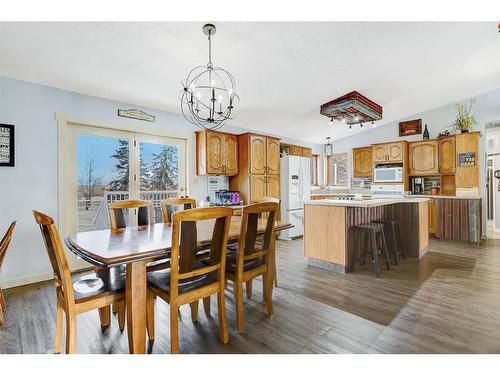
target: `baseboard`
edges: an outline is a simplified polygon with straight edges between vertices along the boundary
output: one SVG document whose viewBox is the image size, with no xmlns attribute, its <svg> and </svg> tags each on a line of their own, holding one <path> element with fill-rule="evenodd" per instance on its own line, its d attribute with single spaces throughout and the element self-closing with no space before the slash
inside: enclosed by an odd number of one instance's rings
<svg viewBox="0 0 500 375">
<path fill-rule="evenodd" d="M 3 290 L 8 290 L 6 289 L 12 288 L 43 282 L 55 279 L 54 278 L 54 272 L 47 272 L 38 274 L 25 276 L 17 278 L 9 279 L 0 281 L 0 285 Z M 72 273 L 76 273 L 90 269 L 87 264 L 86 266 L 73 270 Z"/>
</svg>

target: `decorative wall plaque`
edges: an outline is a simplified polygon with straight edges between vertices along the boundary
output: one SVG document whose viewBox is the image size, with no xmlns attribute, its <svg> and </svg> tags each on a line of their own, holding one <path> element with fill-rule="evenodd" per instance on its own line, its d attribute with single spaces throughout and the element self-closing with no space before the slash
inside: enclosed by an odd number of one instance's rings
<svg viewBox="0 0 500 375">
<path fill-rule="evenodd" d="M 420 134 L 422 133 L 422 121 L 421 119 L 417 119 L 415 120 L 405 121 L 399 123 L 399 135 L 400 137 Z"/>
<path fill-rule="evenodd" d="M 461 167 L 472 167 L 476 165 L 476 161 L 475 154 L 474 152 L 469 152 L 465 153 L 460 153 L 458 156 L 458 165 Z"/>
<path fill-rule="evenodd" d="M 14 155 L 15 157 L 14 148 L 15 144 L 14 139 L 14 125 L 0 124 L 0 166 L 7 166 L 14 167 Z"/>
<path fill-rule="evenodd" d="M 155 116 L 149 114 L 143 111 L 136 109 L 130 109 L 126 110 L 122 109 L 118 109 L 118 116 L 130 118 L 140 120 L 152 122 L 155 122 Z"/>
</svg>

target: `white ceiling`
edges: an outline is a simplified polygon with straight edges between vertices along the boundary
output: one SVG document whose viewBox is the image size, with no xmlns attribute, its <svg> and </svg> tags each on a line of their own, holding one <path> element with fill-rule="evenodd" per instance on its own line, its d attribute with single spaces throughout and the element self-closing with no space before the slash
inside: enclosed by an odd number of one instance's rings
<svg viewBox="0 0 500 375">
<path fill-rule="evenodd" d="M 383 124 L 500 87 L 500 35 L 497 30 L 497 23 L 387 23 L 379 22 L 265 23 L 216 23 L 217 33 L 213 40 L 213 64 L 227 68 L 235 77 L 241 100 L 231 125 L 319 143 L 328 135 L 336 139 L 350 135 L 343 124 L 330 125 L 327 119 L 319 114 L 319 105 L 355 89 L 384 107 Z M 119 23 L 29 23 L 0 23 L 0 75 L 106 98 L 179 113 L 178 95 L 181 88 L 180 82 L 193 66 L 206 64 L 207 43 L 201 29 L 203 22 Z"/>
</svg>

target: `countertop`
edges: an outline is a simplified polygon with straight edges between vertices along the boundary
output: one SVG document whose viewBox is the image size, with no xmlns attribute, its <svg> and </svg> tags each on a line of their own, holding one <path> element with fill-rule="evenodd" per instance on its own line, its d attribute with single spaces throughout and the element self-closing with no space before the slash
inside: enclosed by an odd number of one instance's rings
<svg viewBox="0 0 500 375">
<path fill-rule="evenodd" d="M 439 195 L 423 195 L 409 194 L 405 194 L 405 198 L 416 198 L 439 199 L 481 199 L 481 196 L 461 196 Z M 311 193 L 311 197 L 320 196 L 342 196 L 353 195 L 361 192 L 341 192 L 318 193 Z M 363 191 L 362 194 L 363 197 L 372 197 L 371 193 Z"/>
<path fill-rule="evenodd" d="M 304 204 L 309 205 L 322 205 L 333 206 L 356 207 L 376 207 L 393 204 L 402 203 L 417 203 L 429 201 L 429 198 L 425 197 L 404 197 L 406 198 L 384 199 L 379 198 L 374 199 L 360 200 L 351 200 L 333 199 L 311 200 L 304 202 Z"/>
</svg>

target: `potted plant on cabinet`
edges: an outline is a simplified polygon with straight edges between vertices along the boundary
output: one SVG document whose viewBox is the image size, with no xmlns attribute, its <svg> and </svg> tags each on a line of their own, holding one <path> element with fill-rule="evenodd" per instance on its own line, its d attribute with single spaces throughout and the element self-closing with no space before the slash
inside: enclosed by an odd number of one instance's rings
<svg viewBox="0 0 500 375">
<path fill-rule="evenodd" d="M 472 107 L 475 100 L 471 99 L 466 103 L 460 103 L 456 105 L 457 112 L 457 116 L 454 123 L 455 128 L 462 133 L 468 132 L 474 128 L 474 126 L 478 124 L 478 120 L 476 114 L 472 112 Z"/>
</svg>

